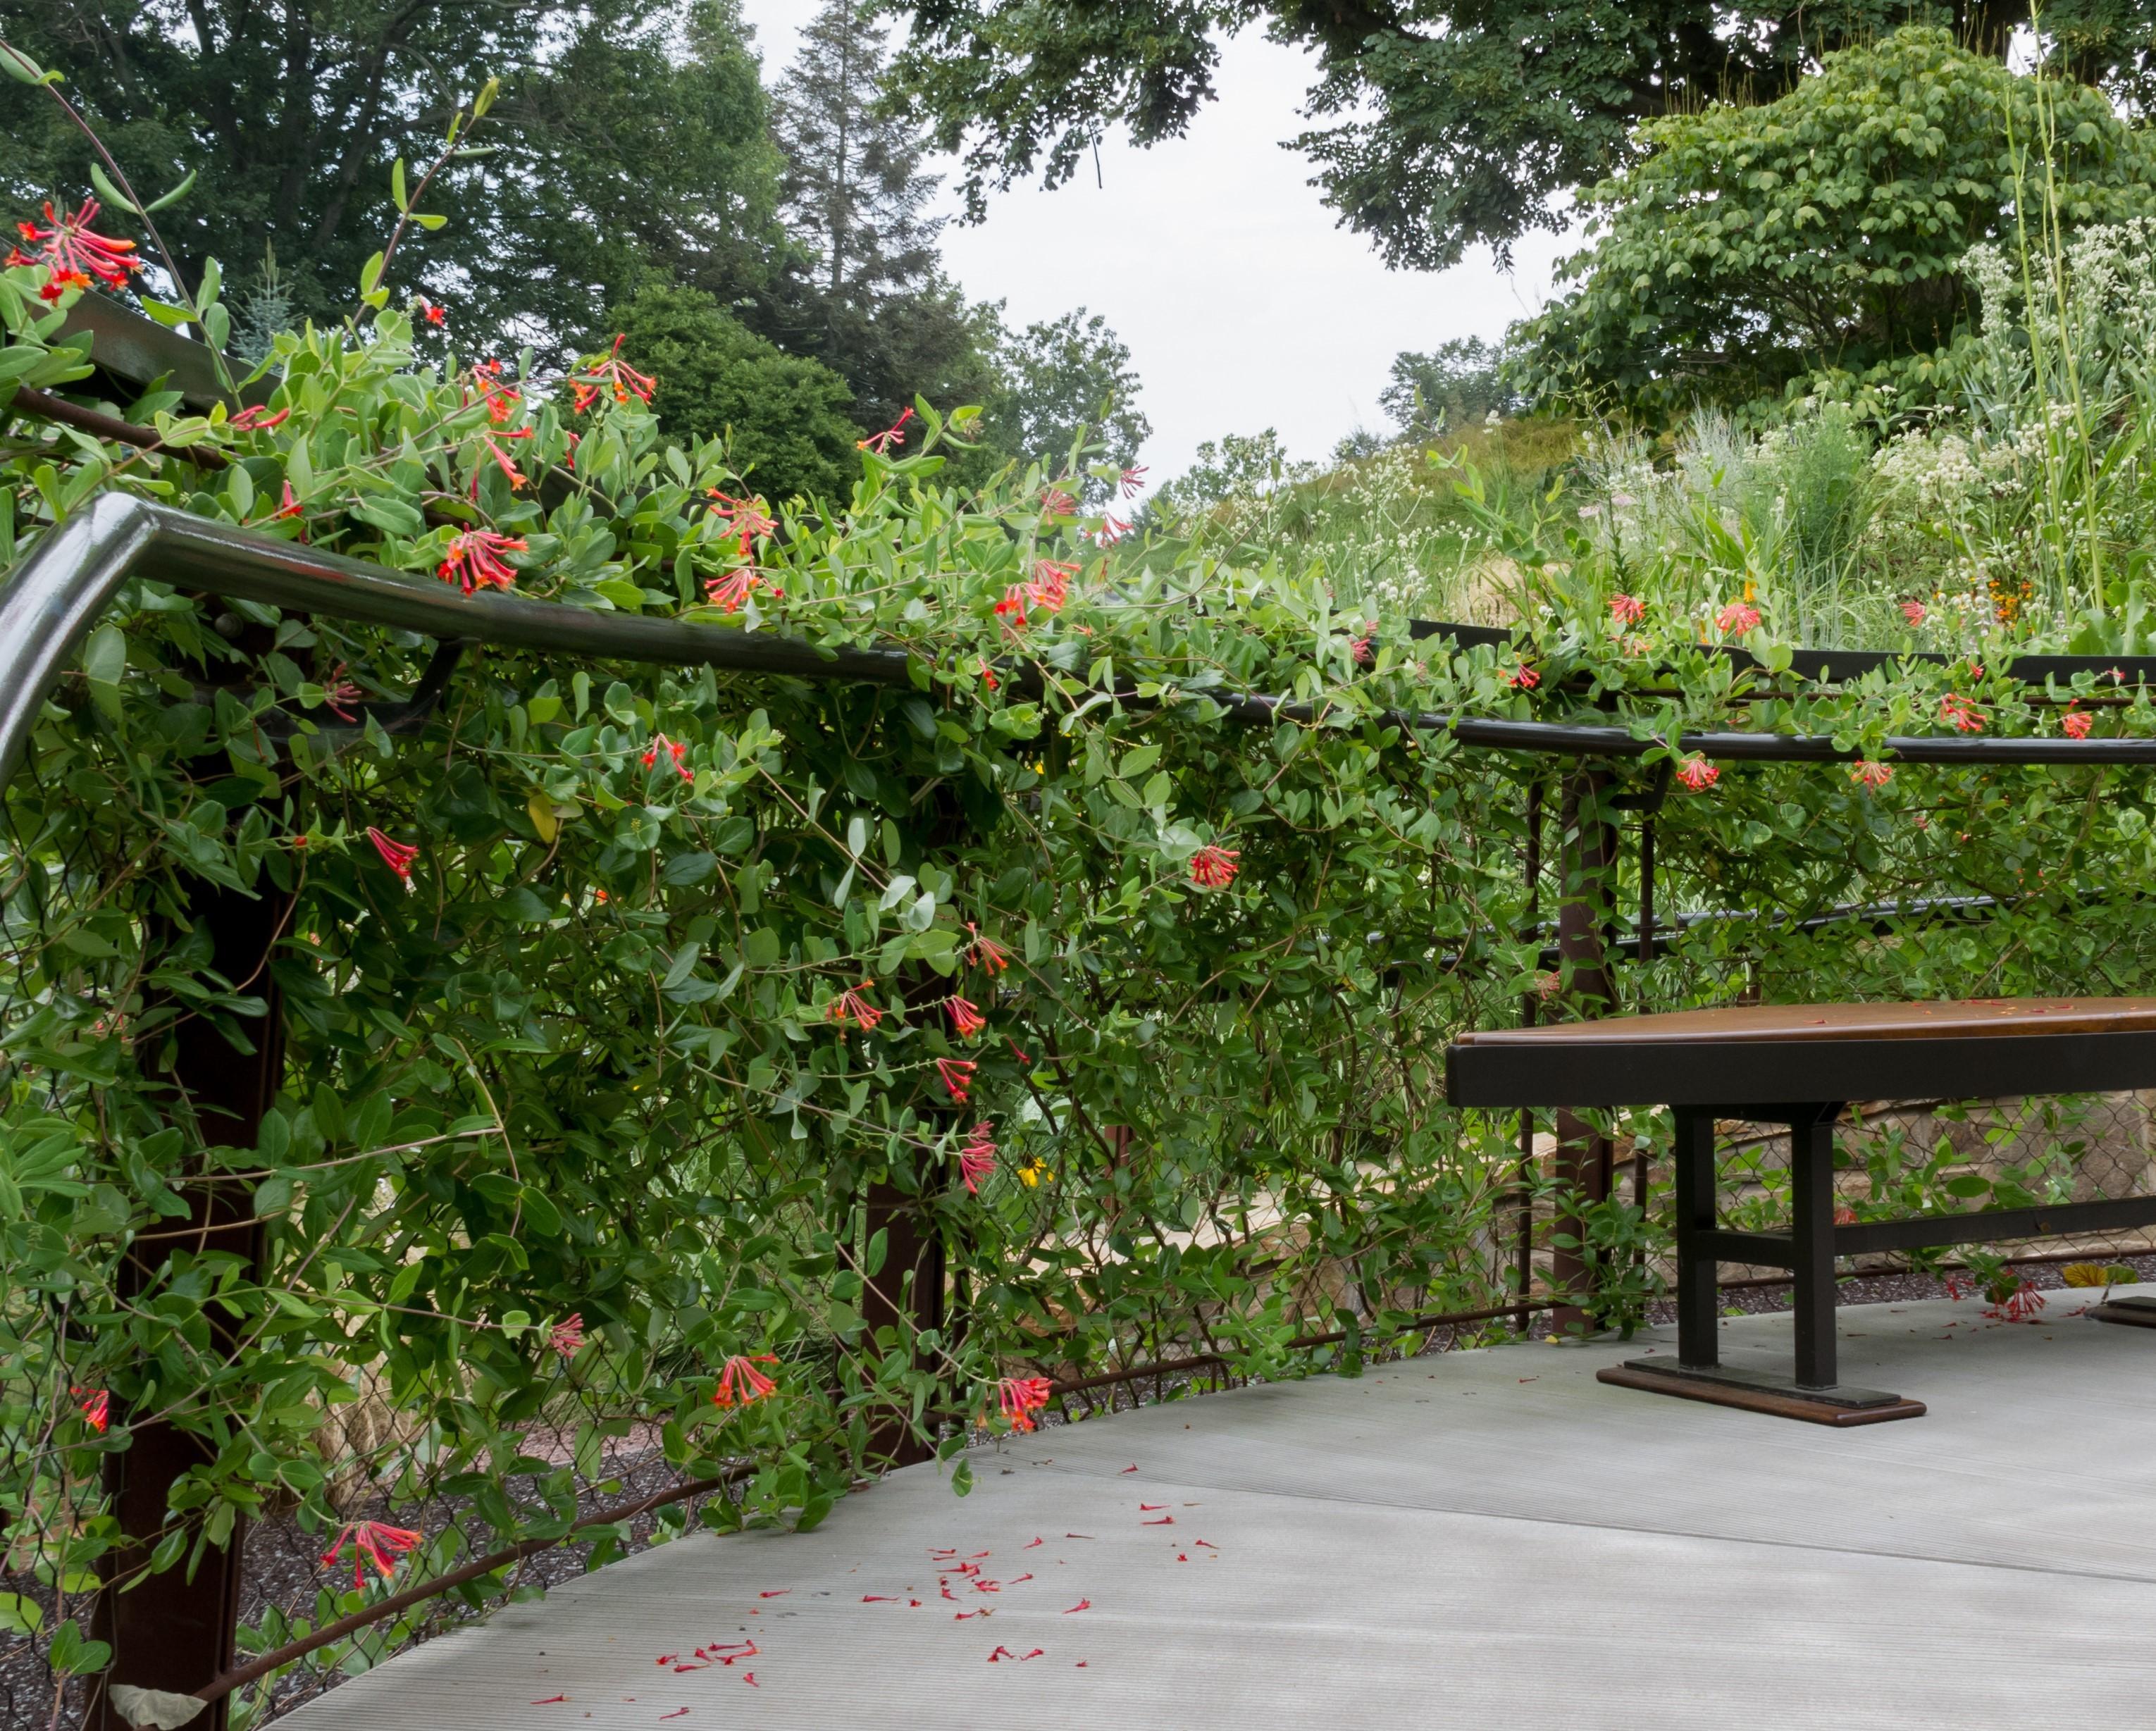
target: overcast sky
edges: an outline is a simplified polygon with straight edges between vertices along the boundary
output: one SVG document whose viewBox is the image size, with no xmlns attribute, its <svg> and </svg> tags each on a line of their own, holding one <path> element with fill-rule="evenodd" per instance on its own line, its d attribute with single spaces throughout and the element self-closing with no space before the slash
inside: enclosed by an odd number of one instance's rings
<svg viewBox="0 0 2156 1731">
<path fill-rule="evenodd" d="M 1385 428 L 1378 398 L 1394 354 L 1468 335 L 1495 338 L 1514 320 L 1540 306 L 1561 242 L 1542 234 L 1520 244 L 1511 275 L 1498 273 L 1486 251 L 1441 275 L 1388 271 L 1363 239 L 1335 226 L 1301 157 L 1278 146 L 1304 126 L 1296 110 L 1311 80 L 1306 57 L 1248 33 L 1227 45 L 1218 78 L 1219 99 L 1199 115 L 1187 137 L 1142 151 L 1114 141 L 1101 148 L 1101 185 L 1091 171 L 1052 193 L 1029 184 L 992 197 L 984 223 L 944 229 L 946 267 L 972 298 L 1004 300 L 1014 324 L 1050 319 L 1080 305 L 1103 315 L 1132 350 L 1153 435 L 1142 455 L 1158 481 L 1182 471 L 1202 440 L 1276 426 L 1292 456 L 1320 459 L 1355 427 Z M 813 0 L 743 0 L 772 83 L 793 55 L 798 26 L 817 10 Z"/>
</svg>

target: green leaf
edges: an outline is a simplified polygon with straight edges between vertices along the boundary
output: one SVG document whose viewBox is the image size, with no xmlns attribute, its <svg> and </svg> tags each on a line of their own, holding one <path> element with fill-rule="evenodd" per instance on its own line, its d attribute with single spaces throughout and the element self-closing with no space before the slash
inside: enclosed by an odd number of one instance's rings
<svg viewBox="0 0 2156 1731">
<path fill-rule="evenodd" d="M 407 190 L 404 160 L 400 155 L 393 162 L 391 177 L 391 187 L 393 202 L 400 213 L 408 213 L 410 203 Z"/>
<path fill-rule="evenodd" d="M 138 205 L 122 193 L 109 177 L 100 162 L 93 157 L 89 164 L 89 170 L 93 186 L 104 201 L 132 214 L 139 215 L 142 213 Z"/>
</svg>

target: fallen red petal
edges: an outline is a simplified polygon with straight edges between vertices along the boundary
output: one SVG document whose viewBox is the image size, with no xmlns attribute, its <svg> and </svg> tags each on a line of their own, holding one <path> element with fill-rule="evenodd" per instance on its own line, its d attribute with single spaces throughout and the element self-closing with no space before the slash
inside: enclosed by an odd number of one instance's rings
<svg viewBox="0 0 2156 1731">
<path fill-rule="evenodd" d="M 1023 1549 L 1029 1549 L 1039 1547 L 1045 1544 L 1045 1538 L 1037 1537 Z"/>
<path fill-rule="evenodd" d="M 1084 1611 L 1091 1609 L 1091 1602 L 1089 1599 L 1082 1599 L 1078 1604 L 1068 1609 L 1063 1615 L 1069 1615 Z"/>
<path fill-rule="evenodd" d="M 1137 1507 L 1141 1512 L 1153 1512 L 1168 1508 L 1169 1505 L 1149 1505 L 1141 1502 Z"/>
<path fill-rule="evenodd" d="M 759 1592 L 759 1597 L 766 1599 L 776 1596 L 782 1596 L 789 1593 L 793 1590 L 772 1590 Z"/>
<path fill-rule="evenodd" d="M 660 1717 L 661 1722 L 686 1715 L 691 1710 L 685 1706 Z"/>
<path fill-rule="evenodd" d="M 1142 1523 L 1142 1525 L 1163 1525 L 1174 1523 L 1174 1517 L 1171 1515 L 1165 1515 L 1157 1520 L 1152 1520 Z"/>
<path fill-rule="evenodd" d="M 565 1694 L 557 1694 L 557 1696 L 533 1701 L 530 1704 L 535 1705 L 556 1703 L 567 1701 L 569 1698 Z"/>
</svg>

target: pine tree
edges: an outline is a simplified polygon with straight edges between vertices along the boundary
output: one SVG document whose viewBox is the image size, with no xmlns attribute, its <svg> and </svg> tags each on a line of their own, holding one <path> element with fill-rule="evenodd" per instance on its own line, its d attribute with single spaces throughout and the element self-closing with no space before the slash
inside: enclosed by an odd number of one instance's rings
<svg viewBox="0 0 2156 1731">
<path fill-rule="evenodd" d="M 814 255 L 814 279 L 828 300 L 864 313 L 883 298 L 915 288 L 935 271 L 940 219 L 922 215 L 940 181 L 921 172 L 925 141 L 901 121 L 877 110 L 889 60 L 885 28 L 874 16 L 874 0 L 829 0 L 803 33 L 799 54 L 778 88 L 774 132 L 787 162 L 781 193 L 788 227 Z"/>
</svg>

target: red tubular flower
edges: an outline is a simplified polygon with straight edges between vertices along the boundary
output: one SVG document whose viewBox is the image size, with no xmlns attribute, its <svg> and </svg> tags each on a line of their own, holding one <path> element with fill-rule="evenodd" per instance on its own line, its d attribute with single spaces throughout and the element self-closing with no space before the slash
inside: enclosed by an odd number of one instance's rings
<svg viewBox="0 0 2156 1731">
<path fill-rule="evenodd" d="M 414 297 L 413 307 L 428 325 L 440 327 L 445 324 L 445 311 L 422 295 Z"/>
<path fill-rule="evenodd" d="M 1909 601 L 1901 604 L 1901 610 L 1906 620 L 1912 627 L 1921 626 L 1928 617 L 1928 611 L 1919 602 Z"/>
<path fill-rule="evenodd" d="M 1030 1432 L 1037 1427 L 1031 1415 L 1046 1407 L 1051 1396 L 1051 1384 L 1045 1377 L 1002 1378 L 998 1385 L 1000 1411 L 1014 1431 Z"/>
<path fill-rule="evenodd" d="M 362 1521 L 346 1525 L 319 1560 L 326 1566 L 335 1566 L 347 1544 L 351 1545 L 354 1587 L 358 1590 L 366 1585 L 362 1564 L 370 1561 L 385 1581 L 393 1580 L 396 1565 L 393 1559 L 404 1555 L 423 1541 L 421 1533 L 372 1521 Z"/>
<path fill-rule="evenodd" d="M 874 985 L 873 980 L 864 979 L 859 988 L 847 989 L 830 1002 L 826 1011 L 826 1020 L 842 1027 L 850 1024 L 858 1026 L 864 1033 L 873 1031 L 886 1012 L 870 1004 L 860 994 Z"/>
<path fill-rule="evenodd" d="M 771 1354 L 754 1356 L 732 1355 L 724 1362 L 712 1399 L 713 1404 L 723 1408 L 745 1406 L 774 1392 L 775 1382 L 756 1369 L 757 1364 L 774 1364 L 778 1361 Z"/>
<path fill-rule="evenodd" d="M 967 1144 L 960 1150 L 960 1169 L 962 1179 L 969 1194 L 978 1194 L 980 1180 L 993 1174 L 996 1165 L 997 1146 L 992 1139 L 992 1122 L 983 1120 L 976 1125 Z"/>
<path fill-rule="evenodd" d="M 975 1061 L 940 1056 L 936 1061 L 941 1081 L 955 1103 L 963 1103 L 967 1101 L 978 1065 Z"/>
<path fill-rule="evenodd" d="M 1614 622 L 1620 625 L 1637 624 L 1643 617 L 1645 609 L 1644 601 L 1629 593 L 1620 593 L 1611 597 L 1610 611 Z"/>
<path fill-rule="evenodd" d="M 1726 634 L 1743 634 L 1757 628 L 1761 622 L 1761 616 L 1756 609 L 1743 601 L 1732 601 L 1723 607 L 1716 617 L 1717 628 Z"/>
<path fill-rule="evenodd" d="M 107 1389 L 75 1387 L 69 1391 L 78 1402 L 79 1410 L 83 1418 L 97 1434 L 103 1435 L 107 1431 L 109 1425 L 110 1394 Z"/>
<path fill-rule="evenodd" d="M 1132 526 L 1131 523 L 1108 514 L 1104 519 L 1101 527 L 1094 533 L 1093 538 L 1099 546 L 1105 547 L 1113 545 L 1129 533 Z"/>
<path fill-rule="evenodd" d="M 10 266 L 45 263 L 51 273 L 40 296 L 55 301 L 64 287 L 87 287 L 92 277 L 109 288 L 125 287 L 129 275 L 142 271 L 142 261 L 134 257 L 135 242 L 99 235 L 90 228 L 101 209 L 95 198 L 87 198 L 72 215 L 57 216 L 50 200 L 43 204 L 44 215 L 50 228 L 42 229 L 29 221 L 17 223 L 22 239 L 42 250 L 33 258 L 12 249 L 6 261 Z"/>
<path fill-rule="evenodd" d="M 1892 766 L 1884 763 L 1870 760 L 1861 760 L 1851 766 L 1849 772 L 1851 780 L 1872 790 L 1881 788 L 1892 779 L 1894 773 Z"/>
<path fill-rule="evenodd" d="M 1701 756 L 1695 754 L 1682 762 L 1676 771 L 1676 779 L 1689 791 L 1701 792 L 1711 788 L 1718 781 L 1720 769 Z"/>
<path fill-rule="evenodd" d="M 1067 516 L 1075 514 L 1077 509 L 1077 501 L 1069 492 L 1059 487 L 1051 486 L 1044 492 L 1042 501 L 1042 512 L 1046 515 Z"/>
<path fill-rule="evenodd" d="M 1225 849 L 1214 845 L 1207 845 L 1199 848 L 1192 856 L 1188 867 L 1190 881 L 1201 888 L 1223 888 L 1231 884 L 1239 869 L 1240 850 Z"/>
<path fill-rule="evenodd" d="M 2061 717 L 2061 727 L 2068 737 L 2076 740 L 2087 739 L 2092 729 L 2093 717 L 2087 712 L 2071 709 Z"/>
<path fill-rule="evenodd" d="M 1982 732 L 1986 719 L 1981 708 L 1972 701 L 1956 693 L 1949 693 L 1942 701 L 1940 719 L 1960 732 L 1968 733 Z"/>
<path fill-rule="evenodd" d="M 1041 612 L 1051 614 L 1057 613 L 1067 604 L 1069 583 L 1079 570 L 1078 565 L 1043 559 L 1035 562 L 1033 581 L 1026 586 L 1026 593 Z"/>
<path fill-rule="evenodd" d="M 518 469 L 499 440 L 526 439 L 534 436 L 533 429 L 526 427 L 499 432 L 482 431 L 480 437 L 488 455 L 501 471 L 514 491 L 525 485 L 527 478 Z M 475 501 L 478 492 L 479 475 L 475 472 L 470 483 L 470 494 Z"/>
<path fill-rule="evenodd" d="M 706 585 L 707 602 L 729 613 L 738 611 L 747 602 L 751 593 L 764 583 L 761 574 L 752 566 L 743 565 L 707 580 Z"/>
<path fill-rule="evenodd" d="M 999 689 L 1001 682 L 993 669 L 983 659 L 977 658 L 977 665 L 986 688 L 992 692 Z"/>
<path fill-rule="evenodd" d="M 1136 496 L 1146 485 L 1145 476 L 1148 471 L 1147 465 L 1122 469 L 1119 477 L 1119 488 L 1122 497 L 1128 499 Z"/>
<path fill-rule="evenodd" d="M 382 858 L 398 876 L 408 882 L 411 877 L 411 866 L 420 851 L 416 845 L 401 844 L 393 840 L 377 828 L 370 825 L 365 832 Z"/>
<path fill-rule="evenodd" d="M 459 582 L 467 596 L 483 588 L 494 587 L 506 590 L 514 586 L 516 573 L 501 557 L 504 553 L 528 551 L 528 544 L 523 538 L 506 537 L 493 531 L 482 529 L 460 532 L 452 539 L 444 558 L 438 568 L 438 574 L 444 582 Z"/>
<path fill-rule="evenodd" d="M 350 724 L 357 720 L 351 706 L 362 699 L 363 693 L 357 685 L 344 676 L 346 671 L 346 664 L 339 662 L 324 682 L 324 706 L 341 721 Z"/>
<path fill-rule="evenodd" d="M 632 396 L 648 404 L 657 381 L 631 367 L 619 354 L 626 333 L 619 333 L 605 358 L 588 362 L 585 370 L 571 377 L 567 381 L 572 393 L 574 411 L 583 413 L 603 394 L 610 394 L 617 403 L 625 403 Z"/>
<path fill-rule="evenodd" d="M 960 1038 L 972 1038 L 986 1025 L 976 1006 L 963 996 L 954 994 L 947 999 L 945 1006 L 957 1034 Z"/>
<path fill-rule="evenodd" d="M 585 1343 L 584 1325 L 580 1312 L 573 1312 L 554 1326 L 550 1333 L 549 1343 L 552 1350 L 566 1359 L 573 1357 Z"/>
<path fill-rule="evenodd" d="M 908 407 L 891 427 L 882 432 L 856 442 L 857 449 L 872 451 L 880 455 L 887 455 L 895 444 L 903 444 L 903 428 L 913 419 L 914 410 Z"/>
<path fill-rule="evenodd" d="M 1024 583 L 1007 587 L 1004 595 L 993 607 L 994 616 L 1003 623 L 1007 629 L 1015 632 L 1025 629 L 1028 624 L 1026 606 L 1031 586 Z"/>
<path fill-rule="evenodd" d="M 1006 971 L 1009 964 L 1009 953 L 994 941 L 979 934 L 974 922 L 968 922 L 967 927 L 974 938 L 967 953 L 970 961 L 984 968 L 992 975 L 998 975 Z"/>
<path fill-rule="evenodd" d="M 2013 1283 L 2010 1290 L 2002 1293 L 1996 1286 L 1991 1292 L 1994 1302 L 1983 1313 L 1986 1316 L 2002 1322 L 2018 1323 L 2030 1320 L 2046 1307 L 2047 1302 L 2043 1293 L 2025 1279 L 2015 1276 L 2007 1276 Z"/>
<path fill-rule="evenodd" d="M 275 514 L 276 519 L 297 517 L 302 515 L 303 507 L 295 493 L 288 478 L 283 484 L 280 507 Z"/>
<path fill-rule="evenodd" d="M 228 431 L 265 431 L 273 429 L 286 420 L 292 412 L 290 407 L 270 414 L 266 407 L 257 405 L 246 408 L 228 418 L 225 424 Z"/>
<path fill-rule="evenodd" d="M 685 782 L 694 783 L 695 773 L 684 762 L 686 748 L 681 742 L 672 741 L 662 733 L 654 735 L 652 742 L 641 755 L 641 763 L 647 768 L 656 767 L 662 749 L 668 754 L 671 767 Z"/>
<path fill-rule="evenodd" d="M 1540 684 L 1540 675 L 1522 661 L 1508 677 L 1508 684 L 1517 690 L 1532 691 Z"/>
<path fill-rule="evenodd" d="M 1352 658 L 1359 665 L 1369 665 L 1374 662 L 1373 626 L 1363 634 L 1350 640 L 1349 648 Z"/>
<path fill-rule="evenodd" d="M 712 514 L 724 520 L 728 532 L 737 534 L 739 554 L 745 558 L 750 554 L 753 540 L 773 534 L 778 525 L 767 513 L 766 502 L 760 497 L 732 498 L 715 489 L 708 490 L 708 496 L 717 502 Z"/>
</svg>

